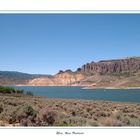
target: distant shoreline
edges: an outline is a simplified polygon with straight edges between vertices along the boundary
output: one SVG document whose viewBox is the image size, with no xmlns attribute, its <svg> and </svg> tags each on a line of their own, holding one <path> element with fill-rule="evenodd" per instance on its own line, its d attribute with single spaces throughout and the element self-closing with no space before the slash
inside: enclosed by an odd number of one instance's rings
<svg viewBox="0 0 140 140">
<path fill-rule="evenodd" d="M 43 86 L 37 85 L 39 86 L 33 85 L 10 85 L 12 86 L 23 87 L 21 86 L 34 87 L 81 87 L 83 89 L 140 89 L 140 87 L 91 87 L 89 86 L 90 87 L 86 86 L 77 86 L 73 85 L 69 86 L 57 86 L 59 85 L 53 86 Z"/>
<path fill-rule="evenodd" d="M 125 89 L 123 90 L 128 89 L 140 89 L 140 87 L 85 87 L 81 89 Z"/>
</svg>

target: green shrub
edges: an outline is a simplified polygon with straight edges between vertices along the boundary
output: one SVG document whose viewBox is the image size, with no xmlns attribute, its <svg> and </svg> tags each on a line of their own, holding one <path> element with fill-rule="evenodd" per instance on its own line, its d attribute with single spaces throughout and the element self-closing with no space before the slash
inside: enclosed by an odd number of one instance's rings
<svg viewBox="0 0 140 140">
<path fill-rule="evenodd" d="M 0 89 L 0 93 L 15 93 L 17 91 L 13 88 L 9 87 L 2 87 L 1 85 Z"/>
<path fill-rule="evenodd" d="M 45 109 L 40 110 L 40 112 L 39 112 L 37 117 L 36 120 L 37 125 L 42 126 L 53 126 L 57 118 L 57 112 L 52 110 L 53 109 L 49 109 L 45 108 Z"/>
<path fill-rule="evenodd" d="M 140 118 L 134 117 L 132 116 L 134 115 L 129 116 L 129 114 L 121 114 L 121 113 L 117 115 L 117 119 L 123 122 L 125 124 L 123 125 L 130 126 L 140 126 Z"/>
<path fill-rule="evenodd" d="M 14 95 L 16 96 L 17 94 L 17 96 L 21 94 L 24 94 L 24 90 L 17 90 L 11 87 L 6 87 L 0 86 L 0 93 L 2 93 Z M 31 91 L 27 91 L 26 94 L 26 95 L 33 96 L 33 93 Z M 14 93 L 16 94 L 13 94 Z"/>
<path fill-rule="evenodd" d="M 63 118 L 63 121 L 61 121 L 60 126 L 86 126 L 87 119 L 80 117 L 74 117 L 72 116 L 68 118 Z"/>
<path fill-rule="evenodd" d="M 13 93 L 24 93 L 24 90 L 17 90 L 11 87 L 6 87 L 0 86 L 0 93 L 10 93 L 8 94 Z"/>
</svg>

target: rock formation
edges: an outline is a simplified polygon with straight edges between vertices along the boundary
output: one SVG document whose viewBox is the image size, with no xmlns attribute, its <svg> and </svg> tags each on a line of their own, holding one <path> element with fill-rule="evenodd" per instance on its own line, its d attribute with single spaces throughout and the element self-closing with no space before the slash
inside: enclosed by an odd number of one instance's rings
<svg viewBox="0 0 140 140">
<path fill-rule="evenodd" d="M 76 85 L 75 86 L 79 84 L 79 82 L 85 78 L 83 74 L 75 72 L 68 71 L 62 72 L 62 71 L 52 77 L 50 78 L 46 77 L 42 78 L 37 78 L 29 81 L 28 85 L 34 86 L 38 86 L 36 85 L 41 86 L 69 86 L 74 85 L 72 86 Z"/>
<path fill-rule="evenodd" d="M 8 78 L 7 76 L 6 78 L 7 72 L 5 76 L 1 71 L 0 80 L 0 85 L 15 85 L 15 83 L 18 83 L 18 85 L 37 86 L 85 86 L 98 88 L 103 87 L 140 87 L 140 57 L 132 57 L 134 58 L 130 58 L 115 60 L 111 60 L 95 62 L 88 63 L 80 68 L 77 69 L 77 71 L 73 72 L 70 70 L 63 71 L 61 70 L 55 75 L 54 76 L 44 75 L 32 75 L 19 73 L 15 82 L 15 73 L 13 78 L 13 73 L 9 74 L 8 72 Z"/>
<path fill-rule="evenodd" d="M 140 69 L 140 57 L 135 57 L 137 58 L 129 58 L 117 60 L 116 60 L 100 61 L 96 63 L 95 62 L 87 63 L 87 64 L 82 66 L 81 71 L 80 69 L 78 69 L 82 72 L 94 74 L 96 73 L 105 74 L 119 73 L 126 72 L 138 72 Z"/>
</svg>

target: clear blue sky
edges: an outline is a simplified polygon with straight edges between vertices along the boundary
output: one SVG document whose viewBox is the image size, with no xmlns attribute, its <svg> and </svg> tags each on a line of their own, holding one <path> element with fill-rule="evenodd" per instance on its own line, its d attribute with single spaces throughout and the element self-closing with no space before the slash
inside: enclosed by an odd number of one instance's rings
<svg viewBox="0 0 140 140">
<path fill-rule="evenodd" d="M 31 73 L 54 74 L 60 70 L 64 70 L 69 69 L 75 70 L 79 67 L 88 62 L 101 60 L 108 59 L 114 59 L 127 57 L 134 56 L 140 56 L 140 14 L 0 14 L 0 70 L 17 71 Z"/>
</svg>

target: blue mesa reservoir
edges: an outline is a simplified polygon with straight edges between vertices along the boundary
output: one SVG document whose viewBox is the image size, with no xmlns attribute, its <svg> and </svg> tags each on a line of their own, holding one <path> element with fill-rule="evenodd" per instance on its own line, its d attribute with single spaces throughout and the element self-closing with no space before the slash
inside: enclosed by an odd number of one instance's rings
<svg viewBox="0 0 140 140">
<path fill-rule="evenodd" d="M 53 98 L 73 99 L 77 99 L 92 100 L 100 100 L 111 101 L 128 102 L 133 102 L 140 103 L 140 89 L 83 89 L 80 87 L 40 87 L 38 86 L 34 87 L 28 86 L 24 86 L 22 87 L 16 87 L 16 89 L 22 89 L 26 91 L 31 91 L 35 94 L 34 95 L 46 97 Z"/>
</svg>

